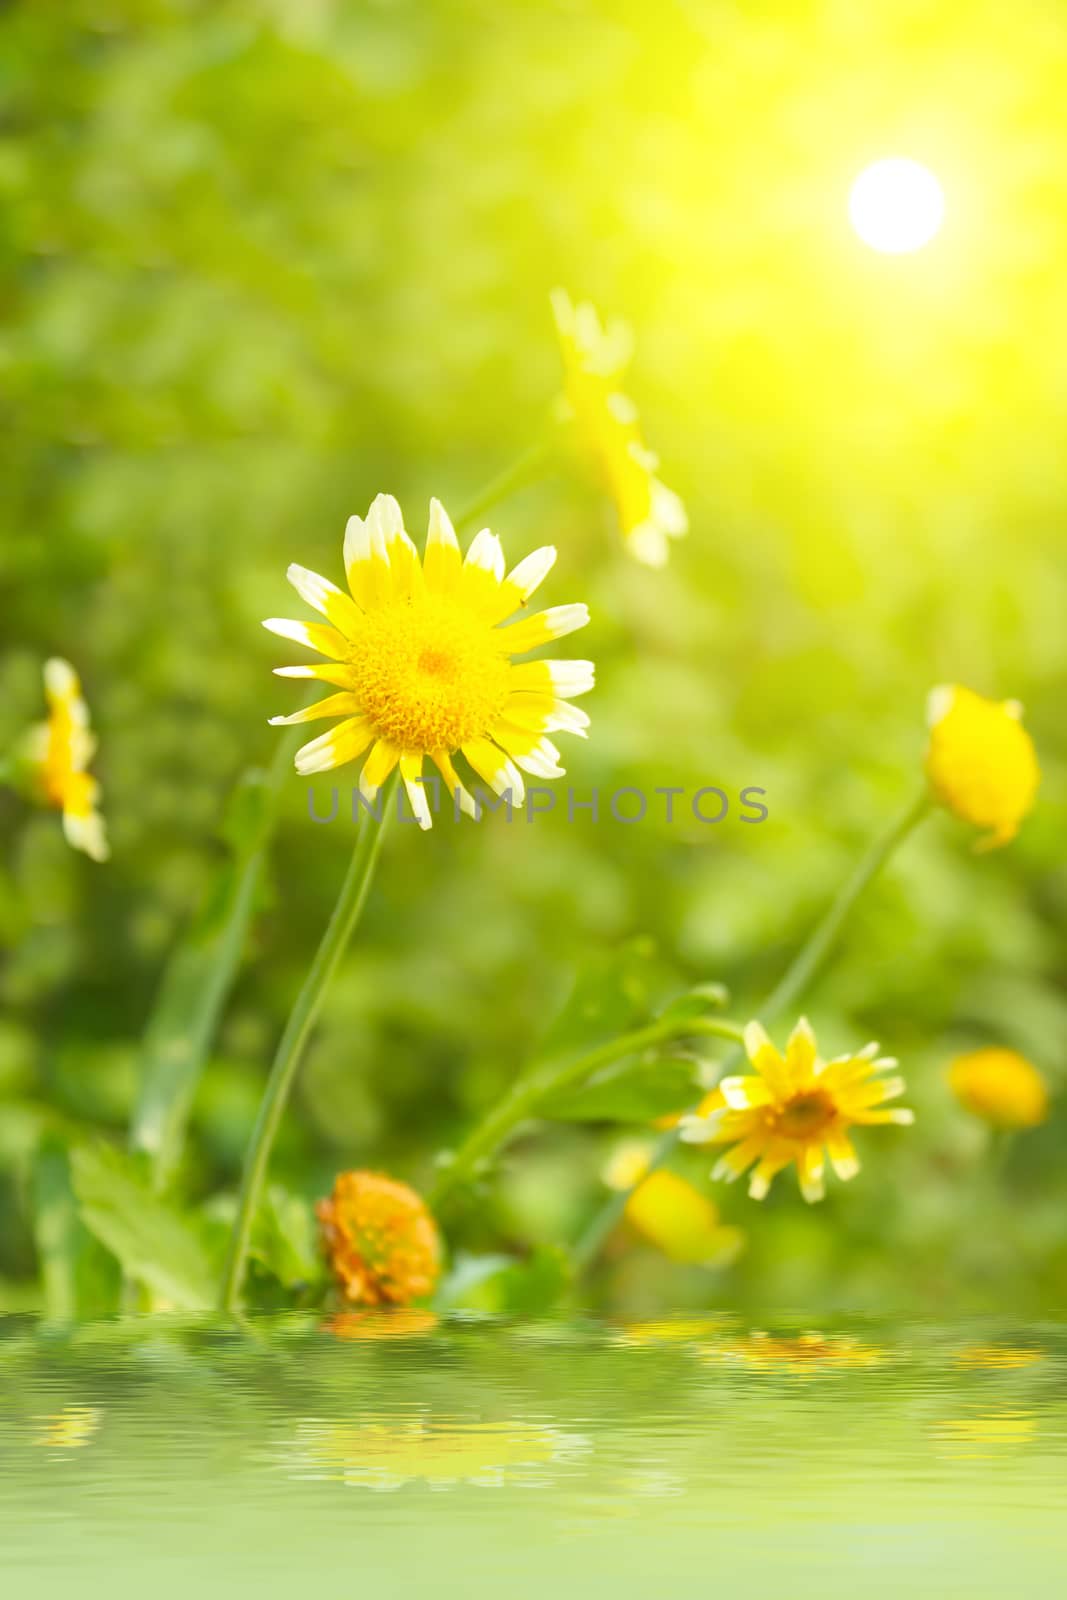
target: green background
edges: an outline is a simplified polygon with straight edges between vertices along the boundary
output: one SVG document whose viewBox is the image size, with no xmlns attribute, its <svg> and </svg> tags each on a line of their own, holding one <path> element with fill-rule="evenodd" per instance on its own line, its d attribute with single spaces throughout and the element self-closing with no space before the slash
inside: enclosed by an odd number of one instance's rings
<svg viewBox="0 0 1067 1600">
<path fill-rule="evenodd" d="M 558 282 L 633 324 L 638 350 L 628 386 L 693 527 L 663 575 L 629 564 L 597 489 L 564 472 L 506 502 L 490 518 L 512 561 L 547 540 L 561 551 L 548 603 L 588 599 L 594 621 L 573 643 L 599 666 L 588 745 L 561 739 L 574 787 L 765 787 L 771 817 L 755 827 L 541 821 L 395 830 L 362 932 L 331 995 L 278 1149 L 275 1173 L 310 1198 L 343 1166 L 379 1165 L 417 1182 L 526 1062 L 576 967 L 638 934 L 654 939 L 663 991 L 710 978 L 728 983 L 739 1015 L 754 1009 L 856 857 L 919 782 L 926 690 L 944 680 L 1023 700 L 1046 774 L 1039 809 L 1009 850 L 975 858 L 966 828 L 941 815 L 924 826 L 859 910 L 839 959 L 806 1006 L 830 1054 L 878 1037 L 903 1063 L 917 1127 L 861 1134 L 862 1176 L 809 1210 L 787 1174 L 763 1207 L 718 1190 L 728 1220 L 751 1231 L 748 1252 L 723 1275 L 682 1271 L 620 1235 L 590 1292 L 606 1305 L 733 1303 L 884 1306 L 1062 1303 L 1067 1278 L 1065 1112 L 1000 1152 L 949 1098 L 943 1071 L 955 1050 L 990 1041 L 1024 1050 L 1056 1084 L 1067 1066 L 1063 923 L 1064 488 L 1067 227 L 1060 202 L 1067 19 L 1057 4 L 708 4 L 272 3 L 21 3 L 0 12 L 0 204 L 5 316 L 0 353 L 0 749 L 41 715 L 40 663 L 56 652 L 77 664 L 93 711 L 114 859 L 98 868 L 66 848 L 56 818 L 0 795 L 0 1307 L 41 1303 L 31 1199 L 40 1135 L 123 1134 L 136 1090 L 139 1042 L 169 951 L 207 895 L 225 854 L 219 825 L 239 774 L 274 754 L 267 716 L 294 708 L 300 689 L 268 675 L 290 653 L 259 628 L 262 616 L 299 614 L 283 576 L 292 560 L 339 580 L 343 522 L 382 489 L 397 495 L 419 540 L 431 493 L 456 509 L 535 437 L 560 384 L 547 295 Z M 336 892 L 352 830 L 308 823 L 304 782 L 291 777 L 243 970 L 197 1100 L 176 1192 L 195 1206 L 232 1187 L 270 1053 Z M 617 1134 L 600 1126 L 536 1129 L 511 1152 L 498 1181 L 450 1221 L 453 1244 L 518 1251 L 572 1237 L 603 1195 L 598 1172 Z M 876 257 L 848 230 L 847 185 L 867 160 L 901 151 L 940 173 L 949 205 L 944 235 L 916 257 Z M 697 1153 L 678 1164 L 699 1182 L 709 1162 Z"/>
</svg>

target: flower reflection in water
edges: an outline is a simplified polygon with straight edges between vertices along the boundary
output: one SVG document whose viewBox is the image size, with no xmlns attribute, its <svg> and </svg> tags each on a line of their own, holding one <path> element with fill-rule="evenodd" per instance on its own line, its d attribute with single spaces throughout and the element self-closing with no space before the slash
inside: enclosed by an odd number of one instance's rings
<svg viewBox="0 0 1067 1600">
<path fill-rule="evenodd" d="M 431 1333 L 440 1325 L 436 1313 L 420 1308 L 388 1308 L 356 1312 L 342 1312 L 334 1315 L 322 1324 L 323 1331 L 345 1340 L 369 1341 L 420 1337 Z"/>
<path fill-rule="evenodd" d="M 89 1444 L 98 1430 L 103 1413 L 98 1407 L 72 1403 L 58 1412 L 39 1417 L 40 1428 L 33 1442 L 42 1447 L 57 1451 L 67 1451 L 82 1448 Z"/>
<path fill-rule="evenodd" d="M 845 1335 L 828 1335 L 815 1331 L 787 1336 L 775 1336 L 758 1330 L 737 1341 L 702 1347 L 700 1355 L 708 1363 L 735 1365 L 752 1370 L 780 1372 L 806 1377 L 820 1370 L 843 1368 L 869 1368 L 881 1365 L 886 1358 L 882 1351 Z"/>
<path fill-rule="evenodd" d="M 420 1483 L 432 1490 L 447 1490 L 462 1484 L 487 1488 L 509 1486 L 537 1488 L 550 1482 L 555 1471 L 585 1458 L 590 1448 L 588 1439 L 550 1426 L 517 1419 L 468 1422 L 417 1418 L 403 1421 L 371 1421 L 343 1424 L 309 1419 L 302 1423 L 284 1462 L 291 1476 L 314 1481 L 336 1481 L 380 1491 L 396 1490 L 409 1483 Z"/>
<path fill-rule="evenodd" d="M 956 1360 L 959 1365 L 976 1370 L 1009 1370 L 1029 1367 L 1044 1361 L 1043 1352 L 1031 1347 L 981 1345 L 968 1348 L 957 1353 Z"/>
<path fill-rule="evenodd" d="M 694 1344 L 721 1333 L 727 1324 L 725 1319 L 709 1317 L 677 1317 L 627 1323 L 615 1337 L 614 1342 L 631 1347 L 652 1347 L 664 1344 Z"/>
<path fill-rule="evenodd" d="M 984 1460 L 1003 1452 L 1021 1448 L 1031 1441 L 1037 1430 L 1037 1419 L 1030 1411 L 1003 1410 L 971 1417 L 942 1420 L 935 1428 L 935 1438 L 943 1448 L 941 1453 L 960 1459 Z"/>
</svg>

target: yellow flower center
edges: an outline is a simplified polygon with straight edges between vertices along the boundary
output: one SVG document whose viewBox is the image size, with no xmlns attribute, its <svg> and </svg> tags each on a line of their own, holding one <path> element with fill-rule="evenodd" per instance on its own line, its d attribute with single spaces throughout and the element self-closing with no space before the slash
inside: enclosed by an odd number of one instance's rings
<svg viewBox="0 0 1067 1600">
<path fill-rule="evenodd" d="M 423 594 L 368 613 L 350 657 L 357 679 L 354 688 L 365 713 L 380 735 L 405 752 L 455 751 L 473 739 L 485 736 L 503 709 L 508 694 L 510 663 L 505 650 L 505 636 L 452 598 Z"/>
<path fill-rule="evenodd" d="M 805 1141 L 814 1139 L 826 1129 L 836 1116 L 836 1107 L 830 1095 L 819 1088 L 802 1092 L 792 1097 L 780 1110 L 772 1114 L 773 1133 L 785 1138 Z"/>
</svg>

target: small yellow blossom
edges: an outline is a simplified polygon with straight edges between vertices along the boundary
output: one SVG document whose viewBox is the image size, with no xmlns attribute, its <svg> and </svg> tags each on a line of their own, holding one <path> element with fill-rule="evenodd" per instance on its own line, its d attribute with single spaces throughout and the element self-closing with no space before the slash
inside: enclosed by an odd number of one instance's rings
<svg viewBox="0 0 1067 1600">
<path fill-rule="evenodd" d="M 632 1189 L 625 1206 L 625 1217 L 634 1229 L 671 1259 L 679 1263 L 706 1266 L 725 1266 L 735 1259 L 745 1244 L 742 1230 L 722 1223 L 717 1208 L 685 1179 L 674 1173 L 660 1168 L 641 1180 L 650 1163 L 649 1145 L 634 1140 L 618 1148 L 603 1175 L 610 1188 Z"/>
<path fill-rule="evenodd" d="M 984 850 L 1010 843 L 1033 806 L 1041 776 L 1034 745 L 1022 722 L 1022 707 L 1017 701 L 993 702 L 962 686 L 941 686 L 931 693 L 928 708 L 930 738 L 926 758 L 926 774 L 936 800 L 970 825 L 989 833 L 978 845 Z"/>
<path fill-rule="evenodd" d="M 688 529 L 687 513 L 680 498 L 657 478 L 658 459 L 644 444 L 636 407 L 620 387 L 633 352 L 628 331 L 619 322 L 603 328 L 594 307 L 587 302 L 575 306 L 565 291 L 558 288 L 550 297 L 563 359 L 565 400 L 581 444 L 615 504 L 625 546 L 638 561 L 657 568 L 667 563 L 670 539 L 684 535 Z"/>
<path fill-rule="evenodd" d="M 583 603 L 559 606 L 509 622 L 526 604 L 556 561 L 556 549 L 543 546 L 506 574 L 501 542 L 486 528 L 477 534 L 463 560 L 453 526 L 439 501 L 431 501 L 426 549 L 422 561 L 405 530 L 400 507 L 392 496 L 378 495 L 365 520 L 352 516 L 347 525 L 343 549 L 349 594 L 301 566 L 290 565 L 287 576 L 301 597 L 327 619 L 321 624 L 269 618 L 264 627 L 319 653 L 327 662 L 274 669 L 280 677 L 320 679 L 339 690 L 306 710 L 271 719 L 275 725 L 339 717 L 344 720 L 297 751 L 296 768 L 302 775 L 325 771 L 364 757 L 359 789 L 370 801 L 397 765 L 418 823 L 425 829 L 433 822 L 422 769 L 427 756 L 441 774 L 449 801 L 475 817 L 479 810 L 452 763 L 457 751 L 491 790 L 521 806 L 525 795 L 522 771 L 541 779 L 563 776 L 558 749 L 547 735 L 558 729 L 585 737 L 589 716 L 569 702 L 593 687 L 594 669 L 589 660 L 512 661 L 587 624 L 589 612 Z"/>
<path fill-rule="evenodd" d="M 905 1091 L 902 1078 L 881 1076 L 897 1067 L 894 1058 L 879 1058 L 877 1044 L 827 1062 L 818 1055 L 816 1039 L 806 1019 L 800 1019 L 782 1056 L 758 1022 L 750 1022 L 745 1031 L 745 1048 L 756 1075 L 725 1078 L 705 1100 L 698 1114 L 681 1119 L 681 1137 L 689 1143 L 731 1144 L 711 1174 L 733 1182 L 755 1163 L 748 1187 L 751 1198 L 764 1199 L 777 1172 L 795 1162 L 802 1195 L 810 1203 L 824 1198 L 825 1151 L 839 1179 L 852 1179 L 860 1166 L 848 1134 L 851 1125 L 911 1124 L 913 1112 L 884 1105 Z"/>
<path fill-rule="evenodd" d="M 368 1306 L 392 1305 L 405 1306 L 432 1293 L 440 1272 L 441 1247 L 436 1225 L 420 1196 L 411 1187 L 376 1172 L 348 1171 L 337 1176 L 331 1196 L 319 1202 L 316 1211 L 321 1224 L 325 1249 L 336 1278 L 347 1301 Z"/>
<path fill-rule="evenodd" d="M 949 1083 L 957 1099 L 964 1108 L 996 1127 L 1004 1129 L 1019 1129 L 1037 1126 L 1046 1120 L 1049 1108 L 1049 1090 L 1039 1071 L 1022 1055 L 1008 1048 L 989 1047 L 958 1056 L 949 1067 Z"/>
<path fill-rule="evenodd" d="M 44 804 L 62 811 L 64 832 L 70 845 L 98 861 L 106 860 L 109 854 L 104 822 L 96 808 L 100 786 L 87 770 L 96 748 L 96 741 L 90 730 L 89 713 L 76 672 L 66 660 L 51 657 L 44 666 L 44 681 L 48 710 L 48 721 L 35 725 L 27 736 L 26 759 L 35 792 Z"/>
</svg>

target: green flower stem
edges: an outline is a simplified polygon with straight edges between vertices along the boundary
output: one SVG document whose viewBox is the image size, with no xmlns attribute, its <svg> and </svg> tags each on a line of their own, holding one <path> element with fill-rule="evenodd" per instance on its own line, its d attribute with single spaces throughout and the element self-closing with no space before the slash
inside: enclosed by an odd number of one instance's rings
<svg viewBox="0 0 1067 1600">
<path fill-rule="evenodd" d="M 307 1039 L 320 1011 L 326 992 L 365 904 L 393 804 L 397 781 L 395 772 L 382 788 L 381 821 L 377 822 L 367 814 L 360 823 L 354 851 L 331 918 L 290 1015 L 277 1050 L 246 1155 L 238 1207 L 232 1231 L 221 1290 L 220 1305 L 225 1312 L 234 1312 L 238 1306 L 254 1219 L 258 1209 L 272 1147 Z"/>
<path fill-rule="evenodd" d="M 494 478 L 470 501 L 462 508 L 454 522 L 457 531 L 461 531 L 481 517 L 496 504 L 534 481 L 542 475 L 553 453 L 554 441 L 552 434 L 546 434 L 527 449 L 512 463 Z"/>
<path fill-rule="evenodd" d="M 803 944 L 765 1003 L 755 1013 L 765 1024 L 773 1021 L 806 991 L 827 958 L 858 899 L 932 807 L 928 791 L 924 788 L 887 830 L 875 840 L 842 887 L 826 913 Z M 615 1192 L 607 1199 L 575 1246 L 573 1257 L 578 1270 L 587 1269 L 618 1222 L 634 1189 Z M 676 1127 L 666 1132 L 653 1150 L 645 1177 L 666 1161 L 680 1139 Z M 730 1051 L 723 1062 L 724 1072 L 736 1062 L 742 1052 Z"/>
<path fill-rule="evenodd" d="M 436 1210 L 454 1187 L 473 1178 L 481 1164 L 498 1151 L 520 1124 L 536 1114 L 539 1107 L 552 1095 L 579 1084 L 603 1066 L 655 1044 L 683 1036 L 712 1035 L 738 1042 L 742 1036 L 741 1026 L 719 1018 L 665 1017 L 644 1027 L 619 1036 L 573 1060 L 536 1069 L 520 1079 L 473 1130 L 439 1176 L 428 1203 Z"/>
</svg>

